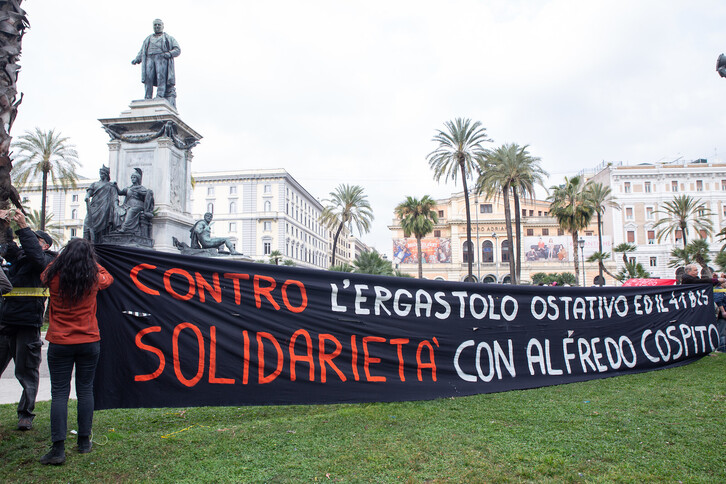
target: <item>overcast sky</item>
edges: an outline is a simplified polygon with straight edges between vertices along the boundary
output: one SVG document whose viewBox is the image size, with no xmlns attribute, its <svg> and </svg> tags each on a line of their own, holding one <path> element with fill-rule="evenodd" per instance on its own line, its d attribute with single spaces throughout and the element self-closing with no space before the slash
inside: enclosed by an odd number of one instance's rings
<svg viewBox="0 0 726 484">
<path fill-rule="evenodd" d="M 407 196 L 443 198 L 460 189 L 460 184 L 434 182 L 425 157 L 435 148 L 432 138 L 445 121 L 461 116 L 483 122 L 494 147 L 507 143 L 528 144 L 555 182 L 583 168 L 592 168 L 604 160 L 636 164 L 677 159 L 726 159 L 726 81 L 715 72 L 716 58 L 726 50 L 726 4 L 723 0 L 583 1 L 578 0 L 340 1 L 125 0 L 121 2 L 78 0 L 27 0 L 22 3 L 31 25 L 24 38 L 18 89 L 26 94 L 11 134 L 16 137 L 34 127 L 58 129 L 76 145 L 82 165 L 81 174 L 93 178 L 108 159 L 107 137 L 97 119 L 117 116 L 144 93 L 139 66 L 130 65 L 157 16 L 165 22 L 165 31 L 177 39 L 182 52 L 176 61 L 178 108 L 182 119 L 205 138 L 194 150 L 193 172 L 283 167 L 316 198 L 323 199 L 340 183 L 363 185 L 376 215 L 372 231 L 361 239 L 390 255 L 393 208 Z"/>
</svg>

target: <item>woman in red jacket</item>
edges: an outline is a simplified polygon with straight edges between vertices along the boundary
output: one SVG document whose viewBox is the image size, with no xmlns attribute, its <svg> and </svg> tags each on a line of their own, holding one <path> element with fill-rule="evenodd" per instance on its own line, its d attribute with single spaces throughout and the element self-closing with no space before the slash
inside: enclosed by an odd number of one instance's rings
<svg viewBox="0 0 726 484">
<path fill-rule="evenodd" d="M 51 433 L 53 448 L 40 459 L 41 463 L 58 465 L 65 462 L 65 450 L 64 445 L 67 429 L 67 408 L 70 390 L 71 375 L 75 364 L 78 425 L 78 453 L 89 453 L 92 447 L 91 434 L 94 406 L 93 383 L 100 350 L 100 337 L 96 315 L 96 296 L 98 291 L 107 288 L 113 281 L 112 276 L 97 262 L 95 252 L 91 243 L 84 239 L 72 239 L 41 275 L 42 282 L 50 288 L 50 320 L 46 338 L 50 343 L 47 357 L 51 380 Z"/>
</svg>

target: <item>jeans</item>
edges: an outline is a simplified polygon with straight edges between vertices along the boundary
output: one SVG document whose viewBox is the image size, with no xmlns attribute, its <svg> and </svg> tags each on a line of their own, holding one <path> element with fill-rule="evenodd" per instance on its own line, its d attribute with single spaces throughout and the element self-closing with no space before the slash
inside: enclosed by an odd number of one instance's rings
<svg viewBox="0 0 726 484">
<path fill-rule="evenodd" d="M 94 406 L 93 384 L 97 365 L 100 353 L 100 341 L 97 342 L 67 345 L 50 343 L 48 353 L 48 363 L 51 380 L 51 440 L 55 442 L 65 440 L 67 432 L 67 411 L 72 371 L 75 364 L 75 375 L 77 402 L 78 436 L 91 436 Z"/>
<path fill-rule="evenodd" d="M 23 418 L 28 417 L 32 419 L 35 415 L 33 412 L 38 391 L 39 375 L 39 369 L 41 361 L 41 349 L 43 344 L 40 338 L 40 327 L 15 325 L 0 325 L 0 375 L 4 372 L 10 360 L 14 360 L 15 368 L 15 375 L 22 387 L 23 391 L 17 407 L 18 417 Z"/>
</svg>

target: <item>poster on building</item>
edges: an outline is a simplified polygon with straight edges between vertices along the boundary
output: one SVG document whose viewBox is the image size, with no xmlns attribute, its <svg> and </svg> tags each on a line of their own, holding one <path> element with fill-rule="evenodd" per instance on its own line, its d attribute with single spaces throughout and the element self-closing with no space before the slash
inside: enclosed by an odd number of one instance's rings
<svg viewBox="0 0 726 484">
<path fill-rule="evenodd" d="M 550 261 L 571 262 L 573 251 L 572 238 L 569 234 L 564 236 L 559 236 L 523 237 L 523 246 L 524 256 L 526 261 Z M 599 242 L 597 236 L 583 236 L 578 238 L 585 240 L 584 253 L 585 260 L 599 250 Z M 612 252 L 612 244 L 609 236 L 602 236 L 603 252 Z"/>
<path fill-rule="evenodd" d="M 449 238 L 429 237 L 421 239 L 421 247 L 423 255 L 423 262 L 431 264 L 444 263 L 451 263 L 451 242 Z M 415 238 L 411 237 L 407 238 L 393 239 L 393 264 L 411 264 L 418 263 L 418 253 L 417 242 Z"/>
</svg>

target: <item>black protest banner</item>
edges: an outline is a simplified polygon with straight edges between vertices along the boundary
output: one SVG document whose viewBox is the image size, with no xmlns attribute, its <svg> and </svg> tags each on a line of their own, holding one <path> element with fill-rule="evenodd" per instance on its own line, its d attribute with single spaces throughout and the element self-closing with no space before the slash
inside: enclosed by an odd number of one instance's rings
<svg viewBox="0 0 726 484">
<path fill-rule="evenodd" d="M 95 381 L 96 408 L 335 403 L 429 399 L 539 387 L 665 368 L 692 362 L 716 348 L 718 338 L 710 286 L 590 288 L 521 286 L 456 283 L 311 270 L 214 258 L 197 258 L 145 250 L 98 245 L 100 261 L 116 279 L 110 288 L 99 293 L 98 316 L 102 336 L 101 355 Z"/>
</svg>

